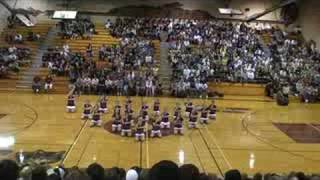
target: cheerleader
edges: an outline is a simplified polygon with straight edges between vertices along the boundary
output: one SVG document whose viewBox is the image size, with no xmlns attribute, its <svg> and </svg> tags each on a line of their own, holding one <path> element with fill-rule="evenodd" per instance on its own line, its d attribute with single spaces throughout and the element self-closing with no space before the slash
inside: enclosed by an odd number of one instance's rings
<svg viewBox="0 0 320 180">
<path fill-rule="evenodd" d="M 202 108 L 201 112 L 200 123 L 203 124 L 208 124 L 208 110 L 206 108 Z"/>
<path fill-rule="evenodd" d="M 161 123 L 160 126 L 161 124 L 161 129 L 169 129 L 170 127 L 169 114 L 165 109 L 165 113 L 164 111 L 162 115 Z"/>
<path fill-rule="evenodd" d="M 209 106 L 208 108 L 209 112 L 209 119 L 214 120 L 216 119 L 216 114 L 217 108 L 214 101 L 212 101 L 212 102 Z"/>
<path fill-rule="evenodd" d="M 130 97 L 131 96 L 128 96 L 125 102 L 125 109 L 128 109 L 129 105 L 131 108 L 132 101 Z"/>
<path fill-rule="evenodd" d="M 120 106 L 119 101 L 116 101 L 116 104 L 114 108 L 114 114 L 120 115 L 121 113 L 121 104 Z"/>
<path fill-rule="evenodd" d="M 81 118 L 84 119 L 91 119 L 92 117 L 91 111 L 92 107 L 92 106 L 89 101 L 90 100 L 87 100 L 84 105 L 84 110 Z"/>
<path fill-rule="evenodd" d="M 197 120 L 198 112 L 194 109 L 193 109 L 189 117 L 189 126 L 190 130 L 192 128 L 197 128 Z"/>
<path fill-rule="evenodd" d="M 140 120 L 137 125 L 136 131 L 135 133 L 135 137 L 137 141 L 144 141 L 145 137 L 145 124 L 144 122 Z"/>
<path fill-rule="evenodd" d="M 112 132 L 121 132 L 122 125 L 121 122 L 121 115 L 117 113 L 116 114 L 116 110 L 113 115 L 112 120 L 113 121 L 112 124 Z"/>
<path fill-rule="evenodd" d="M 128 119 L 131 123 L 133 126 L 134 122 L 133 116 L 134 112 L 131 107 L 131 104 L 124 112 L 126 119 Z"/>
<path fill-rule="evenodd" d="M 177 103 L 176 107 L 175 108 L 173 117 L 174 119 L 180 115 L 181 115 L 181 108 L 179 104 Z"/>
<path fill-rule="evenodd" d="M 186 104 L 185 113 L 186 117 L 189 117 L 191 113 L 193 110 L 193 105 L 192 101 L 189 100 Z"/>
<path fill-rule="evenodd" d="M 128 136 L 128 137 L 132 136 L 132 132 L 131 128 L 132 124 L 130 118 L 129 120 L 128 115 L 123 121 L 122 123 L 121 136 Z"/>
<path fill-rule="evenodd" d="M 75 96 L 72 94 L 68 96 L 66 109 L 68 113 L 72 112 L 72 113 L 76 111 Z"/>
<path fill-rule="evenodd" d="M 158 116 L 160 115 L 160 103 L 159 99 L 156 99 L 154 103 L 153 110 L 155 115 Z"/>
<path fill-rule="evenodd" d="M 161 122 L 159 121 L 155 121 L 152 125 L 151 135 L 150 136 L 151 138 L 156 137 L 162 138 L 160 137 L 162 137 L 161 128 Z"/>
<path fill-rule="evenodd" d="M 181 115 L 182 114 L 177 114 L 179 115 L 175 117 L 174 122 L 174 134 L 177 135 L 183 135 L 183 119 Z"/>
<path fill-rule="evenodd" d="M 101 114 L 99 110 L 97 111 L 95 111 L 92 118 L 91 123 L 91 127 L 95 127 L 96 126 L 101 127 L 102 123 L 101 116 Z"/>
<path fill-rule="evenodd" d="M 108 98 L 105 96 L 104 95 L 101 99 L 99 105 L 100 103 L 99 110 L 101 113 L 106 113 L 108 110 L 107 101 L 108 103 Z"/>
<path fill-rule="evenodd" d="M 148 106 L 146 104 L 145 102 L 141 108 L 141 112 L 140 113 L 142 117 L 144 122 L 148 122 L 149 121 L 148 110 Z"/>
</svg>

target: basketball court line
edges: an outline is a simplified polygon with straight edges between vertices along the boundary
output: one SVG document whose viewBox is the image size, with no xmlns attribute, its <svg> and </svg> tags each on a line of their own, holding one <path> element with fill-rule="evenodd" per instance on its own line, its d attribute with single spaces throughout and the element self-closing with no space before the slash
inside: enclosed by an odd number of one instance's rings
<svg viewBox="0 0 320 180">
<path fill-rule="evenodd" d="M 268 140 L 265 139 L 256 134 L 252 131 L 248 129 L 248 125 L 246 121 L 246 117 L 249 115 L 257 113 L 255 112 L 251 112 L 247 114 L 241 119 L 243 128 L 251 135 L 261 142 L 281 152 L 285 152 L 293 156 L 303 158 L 305 160 L 313 161 L 316 162 L 320 162 L 320 160 L 310 158 L 305 156 L 306 155 L 300 154 L 298 153 L 284 148 L 274 144 Z"/>
<path fill-rule="evenodd" d="M 229 169 L 232 169 L 232 166 L 230 162 L 226 157 L 218 142 L 217 141 L 214 136 L 213 133 L 210 132 L 207 126 L 204 126 L 204 128 L 209 135 L 209 139 L 210 137 L 211 139 L 215 145 L 222 156 L 224 160 L 227 164 Z"/>
<path fill-rule="evenodd" d="M 69 157 L 72 151 L 79 140 L 82 134 L 86 128 L 89 121 L 89 119 L 85 119 L 85 121 L 82 126 L 78 134 L 77 134 L 75 139 L 71 145 L 66 152 L 65 156 L 64 157 L 61 161 L 61 165 L 63 165 L 68 157 Z M 97 103 L 96 101 L 94 108 L 93 106 L 93 110 L 95 107 L 99 102 L 99 97 L 97 101 Z M 91 137 L 93 135 L 89 136 Z M 90 137 L 89 139 L 90 141 Z M 88 142 L 89 144 L 89 141 Z"/>
</svg>

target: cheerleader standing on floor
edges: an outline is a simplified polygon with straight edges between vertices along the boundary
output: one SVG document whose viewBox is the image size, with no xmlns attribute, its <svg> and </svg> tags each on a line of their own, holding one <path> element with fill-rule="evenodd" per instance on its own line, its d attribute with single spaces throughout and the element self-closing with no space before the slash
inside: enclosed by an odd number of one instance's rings
<svg viewBox="0 0 320 180">
<path fill-rule="evenodd" d="M 183 135 L 183 119 L 181 115 L 182 114 L 178 114 L 174 119 L 174 134 L 177 135 Z"/>
<path fill-rule="evenodd" d="M 215 104 L 215 103 L 214 99 L 207 109 L 209 110 L 209 119 L 214 120 L 216 119 L 216 114 L 217 108 Z"/>
<path fill-rule="evenodd" d="M 161 124 L 160 124 L 162 129 L 169 129 L 170 127 L 169 114 L 166 109 L 165 110 L 162 115 Z"/>
<path fill-rule="evenodd" d="M 154 121 L 156 122 L 153 122 L 152 126 L 151 135 L 150 135 L 153 139 L 153 137 L 157 137 L 161 138 L 162 136 L 161 130 L 161 126 L 160 123 L 162 123 L 158 120 Z"/>
<path fill-rule="evenodd" d="M 191 100 L 189 100 L 186 104 L 185 112 L 185 116 L 188 117 L 189 117 L 191 113 L 193 110 L 193 104 Z"/>
<path fill-rule="evenodd" d="M 195 128 L 197 128 L 197 124 L 198 112 L 197 113 L 196 109 L 193 109 L 189 117 L 189 127 L 190 129 Z"/>
<path fill-rule="evenodd" d="M 154 103 L 153 109 L 155 116 L 159 116 L 160 114 L 160 103 L 159 99 L 156 99 Z"/>
<path fill-rule="evenodd" d="M 145 124 L 142 120 L 141 118 L 138 122 L 136 129 L 135 136 L 136 140 L 139 141 L 144 141 L 145 139 Z"/>
<path fill-rule="evenodd" d="M 76 111 L 76 109 L 75 96 L 72 94 L 68 96 L 66 109 L 68 113 L 72 112 L 72 113 Z"/>
<path fill-rule="evenodd" d="M 99 111 L 102 113 L 106 113 L 108 110 L 108 105 L 107 107 L 108 99 L 106 96 L 103 96 L 100 100 L 99 105 L 100 103 L 99 107 Z"/>
<path fill-rule="evenodd" d="M 86 100 L 84 106 L 84 110 L 81 118 L 84 119 L 91 119 L 92 117 L 91 111 L 92 107 L 92 105 L 91 105 L 89 100 Z"/>
<path fill-rule="evenodd" d="M 91 127 L 95 127 L 96 126 L 101 127 L 102 125 L 101 114 L 99 110 L 96 110 L 93 115 L 91 122 Z"/>
<path fill-rule="evenodd" d="M 122 125 L 121 120 L 121 115 L 119 112 L 118 114 L 116 110 L 115 110 L 113 115 L 112 118 L 112 132 L 121 132 Z"/>
</svg>

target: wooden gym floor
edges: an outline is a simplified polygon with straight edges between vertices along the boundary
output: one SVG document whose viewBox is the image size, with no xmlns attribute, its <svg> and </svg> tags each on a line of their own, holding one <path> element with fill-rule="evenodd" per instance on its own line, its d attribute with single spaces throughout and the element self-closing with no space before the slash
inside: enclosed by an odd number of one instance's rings
<svg viewBox="0 0 320 180">
<path fill-rule="evenodd" d="M 136 165 L 150 168 L 155 163 L 164 159 L 172 160 L 178 163 L 195 163 L 202 171 L 220 174 L 233 167 L 250 174 L 257 172 L 284 172 L 295 171 L 320 172 L 320 104 L 308 104 L 292 103 L 287 107 L 280 107 L 268 99 L 259 97 L 235 97 L 229 96 L 224 99 L 216 101 L 219 110 L 216 121 L 207 126 L 202 126 L 197 130 L 186 130 L 185 136 L 168 136 L 161 139 L 148 139 L 143 143 L 138 143 L 132 138 L 124 138 L 110 133 L 102 128 L 90 128 L 88 123 L 80 120 L 83 102 L 88 99 L 93 103 L 97 101 L 98 96 L 82 96 L 77 99 L 78 111 L 73 114 L 65 113 L 66 95 L 39 95 L 16 93 L 0 93 L 0 137 L 11 136 L 15 137 L 14 152 L 25 151 L 33 151 L 41 149 L 48 151 L 67 151 L 63 164 L 68 167 L 76 165 L 84 167 L 95 161 L 107 167 L 118 166 L 126 168 Z M 183 103 L 186 99 L 161 98 L 161 108 L 168 107 L 172 113 L 174 105 L 178 102 Z M 132 97 L 135 113 L 140 108 L 142 99 L 152 106 L 153 98 Z M 109 106 L 113 107 L 114 101 L 118 98 L 123 104 L 125 97 L 109 97 Z M 211 102 L 194 98 L 193 102 L 197 105 L 202 105 Z M 103 116 L 104 123 L 110 120 L 111 113 Z"/>
</svg>

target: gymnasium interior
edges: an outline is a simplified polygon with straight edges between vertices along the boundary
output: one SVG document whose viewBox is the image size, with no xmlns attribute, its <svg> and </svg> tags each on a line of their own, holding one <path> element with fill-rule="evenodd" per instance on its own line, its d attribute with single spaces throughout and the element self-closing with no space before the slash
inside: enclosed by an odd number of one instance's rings
<svg viewBox="0 0 320 180">
<path fill-rule="evenodd" d="M 0 180 L 299 180 L 320 180 L 320 163 L 320 53 L 320 0 L 118 0 L 0 0 Z"/>
</svg>

